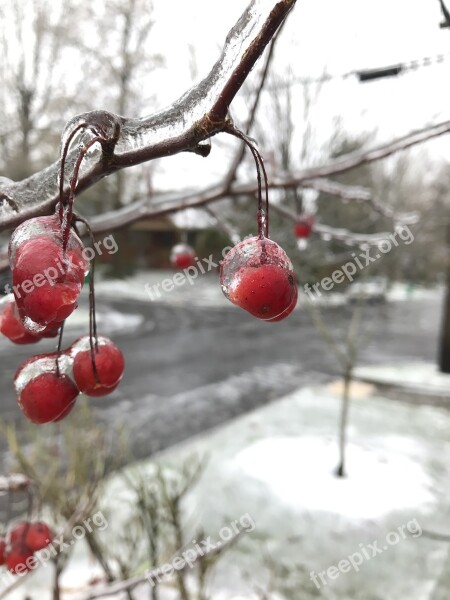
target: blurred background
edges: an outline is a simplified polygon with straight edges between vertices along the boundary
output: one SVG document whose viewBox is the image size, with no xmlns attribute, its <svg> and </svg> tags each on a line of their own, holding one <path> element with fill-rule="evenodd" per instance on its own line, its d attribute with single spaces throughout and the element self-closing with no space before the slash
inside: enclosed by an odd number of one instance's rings
<svg viewBox="0 0 450 600">
<path fill-rule="evenodd" d="M 13 380 L 18 366 L 33 352 L 0 338 L 2 380 L 0 443 L 3 475 L 17 471 L 36 481 L 34 511 L 41 511 L 56 530 L 67 528 L 86 498 L 91 499 L 76 523 L 101 510 L 109 525 L 92 530 L 58 558 L 17 583 L 0 577 L 0 599 L 94 598 L 88 594 L 171 561 L 209 536 L 220 544 L 213 553 L 160 579 L 104 597 L 134 599 L 232 599 L 447 600 L 450 596 L 450 412 L 450 170 L 448 161 L 450 37 L 445 5 L 437 0 L 355 1 L 299 0 L 275 41 L 251 73 L 230 109 L 236 126 L 248 131 L 264 158 L 271 186 L 271 237 L 283 247 L 293 263 L 299 286 L 299 302 L 287 320 L 266 324 L 232 305 L 221 292 L 218 263 L 238 240 L 257 233 L 255 194 L 231 190 L 218 201 L 200 208 L 183 208 L 184 199 L 223 182 L 231 172 L 236 185 L 256 183 L 252 155 L 230 136 L 215 136 L 207 159 L 188 153 L 144 163 L 108 176 L 76 198 L 76 210 L 100 228 L 105 214 L 121 216 L 125 207 L 157 207 L 176 194 L 180 210 L 131 222 L 98 234 L 96 291 L 99 332 L 114 339 L 125 355 L 126 371 L 119 389 L 104 399 L 81 398 L 72 414 L 60 424 L 28 427 L 16 401 Z M 246 0 L 211 5 L 207 0 L 176 1 L 150 0 L 3 0 L 0 7 L 0 175 L 20 181 L 57 160 L 64 124 L 76 114 L 102 108 L 124 116 L 145 116 L 164 108 L 205 77 L 220 54 L 226 36 L 248 4 Z M 88 332 L 89 307 L 86 289 L 77 310 L 66 323 L 64 346 Z M 5 531 L 28 508 L 28 495 L 20 491 L 0 497 Z M 321 176 L 319 167 L 348 160 L 355 166 Z M 43 340 L 32 351 L 54 350 L 55 340 Z M 10 233 L 0 234 L 0 255 L 6 251 Z M 5 267 L 0 273 L 2 291 L 12 277 Z M 184 243 L 181 259 L 172 250 Z"/>
</svg>

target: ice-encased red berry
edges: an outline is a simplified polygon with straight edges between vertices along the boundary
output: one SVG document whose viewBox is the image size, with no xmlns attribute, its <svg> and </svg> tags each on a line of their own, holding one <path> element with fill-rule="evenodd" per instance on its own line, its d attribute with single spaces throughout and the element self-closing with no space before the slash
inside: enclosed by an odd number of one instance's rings
<svg viewBox="0 0 450 600">
<path fill-rule="evenodd" d="M 30 568 L 27 564 L 27 560 L 33 557 L 33 551 L 28 548 L 24 543 L 20 543 L 12 546 L 8 553 L 6 557 L 5 563 L 7 570 L 14 574 L 22 575 L 28 572 Z"/>
<path fill-rule="evenodd" d="M 57 353 L 34 356 L 29 359 L 20 367 L 16 373 L 14 381 L 18 399 L 18 403 L 25 416 L 34 423 L 41 424 L 59 421 L 69 414 L 73 408 L 79 391 L 69 375 L 71 364 L 69 359 L 65 355 L 58 358 L 59 372 L 56 367 Z"/>
<path fill-rule="evenodd" d="M 30 524 L 28 521 L 21 521 L 23 522 L 16 523 L 13 528 L 9 532 L 7 538 L 7 545 L 11 546 L 24 543 L 26 535 L 28 531 Z"/>
<path fill-rule="evenodd" d="M 306 217 L 301 219 L 295 224 L 294 229 L 294 234 L 297 238 L 301 239 L 305 239 L 309 238 L 312 232 L 314 221 L 313 217 Z"/>
<path fill-rule="evenodd" d="M 183 269 L 188 268 L 195 265 L 195 252 L 193 248 L 187 244 L 182 243 L 174 246 L 171 251 L 170 258 L 171 263 L 174 268 L 178 268 Z"/>
<path fill-rule="evenodd" d="M 13 294 L 10 294 L 0 301 L 0 332 L 11 341 L 16 344 L 29 344 L 38 342 L 41 338 L 39 335 L 33 334 L 28 331 L 25 328 L 20 317 Z"/>
<path fill-rule="evenodd" d="M 258 318 L 269 322 L 273 322 L 281 320 L 289 315 L 295 307 L 298 291 L 292 264 L 283 249 L 269 238 L 252 237 L 241 242 L 231 249 L 220 265 L 220 278 L 222 289 L 226 297 L 233 303 Z"/>
<path fill-rule="evenodd" d="M 84 247 L 77 235 L 71 229 L 69 236 L 66 251 L 63 250 L 63 240 L 59 218 L 56 214 L 50 217 L 39 217 L 26 221 L 15 230 L 10 241 L 9 250 L 10 264 L 13 276 L 13 290 L 19 313 L 24 323 L 25 328 L 34 333 L 38 333 L 47 327 L 65 320 L 77 306 L 77 302 L 89 264 L 83 253 Z"/>
<path fill-rule="evenodd" d="M 89 337 L 85 336 L 75 342 L 71 348 L 71 354 L 73 357 L 73 373 L 74 379 L 80 391 L 89 396 L 98 397 L 106 395 L 115 390 L 120 382 L 123 376 L 125 365 L 123 354 L 119 348 L 109 338 L 98 336 L 98 346 L 94 349 L 95 371 L 92 362 L 92 358 Z"/>
</svg>

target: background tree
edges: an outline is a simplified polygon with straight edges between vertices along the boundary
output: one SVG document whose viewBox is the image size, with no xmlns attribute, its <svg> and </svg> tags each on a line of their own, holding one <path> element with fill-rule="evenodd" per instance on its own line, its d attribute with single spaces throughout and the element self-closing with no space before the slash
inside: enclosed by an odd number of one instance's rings
<svg viewBox="0 0 450 600">
<path fill-rule="evenodd" d="M 43 166 L 54 154 L 54 149 L 58 146 L 61 129 L 71 114 L 82 109 L 82 104 L 78 101 L 79 95 L 74 95 L 64 71 L 68 62 L 78 63 L 80 54 L 76 51 L 77 43 L 70 50 L 67 41 L 69 34 L 73 42 L 79 41 L 77 28 L 72 25 L 77 22 L 78 3 L 72 1 L 26 0 L 20 2 L 5 0 L 0 7 L 0 45 L 2 56 L 0 71 L 0 140 L 2 151 L 0 158 L 0 169 L 14 179 L 22 179 Z"/>
</svg>

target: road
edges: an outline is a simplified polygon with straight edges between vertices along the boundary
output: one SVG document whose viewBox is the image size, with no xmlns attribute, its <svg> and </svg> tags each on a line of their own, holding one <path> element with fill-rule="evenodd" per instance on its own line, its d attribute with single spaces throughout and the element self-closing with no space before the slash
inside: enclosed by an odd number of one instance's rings
<svg viewBox="0 0 450 600">
<path fill-rule="evenodd" d="M 318 334 L 308 310 L 296 310 L 288 320 L 275 324 L 266 324 L 233 307 L 181 307 L 143 302 L 102 298 L 99 302 L 106 315 L 110 309 L 124 314 L 141 315 L 141 325 L 111 335 L 124 351 L 127 363 L 125 377 L 119 389 L 111 396 L 91 401 L 101 420 L 109 425 L 124 423 L 135 458 L 142 458 L 271 401 L 301 386 L 331 380 L 339 371 L 334 355 Z M 358 364 L 378 364 L 435 359 L 442 299 L 437 294 L 433 299 L 396 302 L 370 308 L 363 320 L 359 337 L 362 347 Z M 3 419 L 23 425 L 23 418 L 17 405 L 12 383 L 15 370 L 37 347 L 17 347 L 3 340 L 0 344 L 0 358 L 2 366 L 2 384 L 1 407 Z M 343 306 L 326 309 L 323 314 L 330 330 L 342 338 L 346 334 L 352 310 Z M 52 342 L 41 342 L 39 353 L 51 347 Z M 100 332 L 108 336 L 108 320 Z M 67 336 L 72 341 L 74 332 L 69 332 Z"/>
</svg>

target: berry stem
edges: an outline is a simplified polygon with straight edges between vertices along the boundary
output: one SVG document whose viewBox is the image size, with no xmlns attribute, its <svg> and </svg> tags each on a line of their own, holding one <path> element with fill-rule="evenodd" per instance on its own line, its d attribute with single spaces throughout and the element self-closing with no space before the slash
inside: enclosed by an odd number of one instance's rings
<svg viewBox="0 0 450 600">
<path fill-rule="evenodd" d="M 269 238 L 269 197 L 268 190 L 269 190 L 267 173 L 265 167 L 263 159 L 260 153 L 246 134 L 236 128 L 230 123 L 228 123 L 226 128 L 224 131 L 236 137 L 245 143 L 245 144 L 250 150 L 254 159 L 257 172 L 258 190 L 258 209 L 257 213 L 258 231 L 258 235 L 261 240 L 264 236 Z M 265 222 L 263 216 L 262 182 L 261 172 L 263 174 L 265 190 Z"/>
<path fill-rule="evenodd" d="M 56 366 L 56 371 L 57 377 L 60 377 L 59 359 L 61 354 L 62 344 L 63 335 L 65 322 L 63 322 L 60 328 L 58 343 L 57 349 Z"/>
<path fill-rule="evenodd" d="M 59 204 L 58 206 L 60 221 L 62 224 L 63 216 L 63 207 L 64 187 L 65 165 L 68 152 L 73 139 L 78 131 L 87 127 L 87 123 L 81 123 L 76 127 L 72 130 L 67 139 L 62 147 L 60 163 L 59 191 Z"/>
<path fill-rule="evenodd" d="M 97 383 L 100 383 L 95 360 L 95 353 L 98 352 L 98 340 L 96 316 L 95 285 L 95 253 L 91 263 L 91 267 L 89 275 L 89 334 L 91 357 L 93 372 Z M 76 221 L 82 222 L 85 226 L 90 238 L 92 248 L 95 248 L 95 237 L 88 221 L 79 215 L 75 215 Z"/>
<path fill-rule="evenodd" d="M 103 142 L 106 140 L 101 136 L 96 136 L 90 140 L 81 148 L 76 161 L 71 179 L 68 203 L 63 225 L 63 252 L 65 253 L 68 243 L 73 211 L 73 207 L 75 194 L 75 190 L 82 161 L 89 150 L 96 142 Z"/>
</svg>

